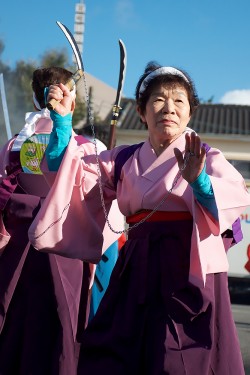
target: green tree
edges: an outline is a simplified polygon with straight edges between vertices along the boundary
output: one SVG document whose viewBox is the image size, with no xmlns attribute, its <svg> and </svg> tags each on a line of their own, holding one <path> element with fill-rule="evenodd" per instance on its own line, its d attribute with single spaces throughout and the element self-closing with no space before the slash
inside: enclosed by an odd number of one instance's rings
<svg viewBox="0 0 250 375">
<path fill-rule="evenodd" d="M 55 66 L 65 68 L 71 70 L 69 67 L 69 65 L 67 53 L 66 49 L 62 49 L 61 51 L 54 50 L 50 50 L 44 53 L 41 58 L 41 64 L 39 64 L 43 67 L 48 67 Z"/>
<path fill-rule="evenodd" d="M 85 100 L 79 95 L 77 95 L 76 100 L 76 105 L 73 117 L 73 127 L 77 127 L 78 126 L 81 128 L 84 124 L 86 117 L 87 110 Z"/>
<path fill-rule="evenodd" d="M 35 62 L 31 62 L 27 63 L 24 61 L 18 61 L 16 66 L 6 77 L 6 94 L 9 112 L 10 123 L 13 135 L 19 132 L 23 126 L 25 120 L 23 115 L 27 112 L 33 111 L 34 109 L 32 102 L 32 91 L 31 84 L 32 74 L 36 67 Z"/>
<path fill-rule="evenodd" d="M 5 47 L 4 44 L 2 40 L 0 40 L 0 73 L 4 74 L 4 75 L 10 72 L 10 70 L 9 66 L 3 63 L 2 60 L 2 54 L 4 50 Z"/>
<path fill-rule="evenodd" d="M 11 83 L 9 83 L 10 78 L 11 80 L 11 75 L 12 73 L 10 67 L 3 62 L 2 58 L 2 54 L 4 50 L 4 44 L 2 40 L 0 40 L 0 72 L 3 76 L 3 84 L 2 89 L 4 89 L 4 92 L 6 97 L 7 103 L 7 108 L 8 106 L 10 97 L 11 97 L 10 91 L 11 89 Z M 5 143 L 7 139 L 7 135 L 6 131 L 4 114 L 2 104 L 2 98 L 0 93 L 1 102 L 0 107 L 0 146 L 4 143 Z"/>
</svg>

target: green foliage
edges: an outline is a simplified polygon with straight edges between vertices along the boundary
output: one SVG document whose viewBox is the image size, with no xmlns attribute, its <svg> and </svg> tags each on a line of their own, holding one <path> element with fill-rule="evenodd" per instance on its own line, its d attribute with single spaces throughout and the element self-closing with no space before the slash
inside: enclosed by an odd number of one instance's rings
<svg viewBox="0 0 250 375">
<path fill-rule="evenodd" d="M 13 88 L 14 92 L 13 99 L 14 104 L 16 107 L 26 111 L 33 111 L 32 94 L 31 81 L 33 72 L 37 67 L 35 62 L 31 62 L 26 63 L 25 61 L 19 61 L 16 65 L 15 69 L 11 77 L 11 84 Z"/>
<path fill-rule="evenodd" d="M 80 98 L 79 94 L 78 96 L 77 94 L 76 101 L 76 105 L 73 116 L 73 127 L 79 124 L 80 123 L 82 127 L 86 118 L 86 114 L 87 110 L 86 108 L 86 104 L 83 98 Z"/>
<path fill-rule="evenodd" d="M 1 56 L 4 50 L 4 44 L 2 40 L 0 40 L 0 54 Z"/>
<path fill-rule="evenodd" d="M 51 50 L 46 52 L 42 55 L 41 60 L 41 67 L 48 67 L 55 66 L 65 68 L 71 70 L 69 67 L 67 53 L 66 49 L 61 50 L 63 51 Z"/>
<path fill-rule="evenodd" d="M 10 72 L 10 68 L 5 64 L 2 62 L 1 57 L 2 54 L 4 50 L 4 45 L 2 41 L 0 39 L 0 73 L 4 74 L 8 74 Z"/>
</svg>

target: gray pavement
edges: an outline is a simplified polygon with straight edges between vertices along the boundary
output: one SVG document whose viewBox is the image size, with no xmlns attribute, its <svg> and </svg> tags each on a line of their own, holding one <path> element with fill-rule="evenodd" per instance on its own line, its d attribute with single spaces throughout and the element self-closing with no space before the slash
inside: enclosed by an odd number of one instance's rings
<svg viewBox="0 0 250 375">
<path fill-rule="evenodd" d="M 246 375 L 250 375 L 250 305 L 239 305 L 233 304 L 232 307 L 233 314 L 237 329 L 239 337 L 244 364 L 245 369 L 245 373 Z"/>
</svg>

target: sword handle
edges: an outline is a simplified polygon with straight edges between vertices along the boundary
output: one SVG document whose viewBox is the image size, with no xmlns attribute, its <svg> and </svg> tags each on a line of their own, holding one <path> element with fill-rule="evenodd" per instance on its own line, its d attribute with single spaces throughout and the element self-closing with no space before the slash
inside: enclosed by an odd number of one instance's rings
<svg viewBox="0 0 250 375">
<path fill-rule="evenodd" d="M 111 123 L 110 124 L 110 129 L 108 145 L 108 150 L 114 149 L 116 141 L 115 138 L 116 128 L 118 121 L 119 113 L 122 108 L 118 105 L 114 104 L 113 106 Z"/>
<path fill-rule="evenodd" d="M 73 88 L 83 75 L 84 74 L 83 70 L 77 70 L 72 76 L 65 84 L 66 87 L 71 91 Z M 46 107 L 50 110 L 54 110 L 57 105 L 60 101 L 58 101 L 55 99 L 51 99 L 48 103 L 47 101 Z"/>
</svg>

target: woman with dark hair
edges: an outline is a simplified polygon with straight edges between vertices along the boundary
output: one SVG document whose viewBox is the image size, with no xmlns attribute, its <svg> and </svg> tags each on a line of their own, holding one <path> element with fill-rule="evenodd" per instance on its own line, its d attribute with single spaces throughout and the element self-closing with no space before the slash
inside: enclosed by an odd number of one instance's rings
<svg viewBox="0 0 250 375">
<path fill-rule="evenodd" d="M 64 258 L 57 255 L 41 253 L 37 252 L 29 242 L 28 229 L 46 196 L 49 190 L 49 184 L 46 176 L 41 174 L 40 167 L 52 128 L 52 121 L 58 121 L 57 114 L 48 110 L 45 105 L 45 98 L 44 91 L 50 84 L 66 83 L 72 76 L 71 72 L 58 66 L 34 70 L 32 80 L 34 112 L 27 113 L 23 130 L 0 149 L 0 290 L 0 375 L 76 375 L 78 345 L 76 339 L 78 316 L 81 300 L 81 325 L 84 326 L 86 304 L 88 296 L 88 283 L 84 282 L 84 277 L 89 275 L 89 265 L 85 265 L 81 260 Z M 70 94 L 69 112 L 64 119 L 64 125 L 61 136 L 68 135 L 64 130 L 68 125 L 70 132 L 65 142 L 72 136 L 72 141 L 76 145 L 82 143 L 84 152 L 94 153 L 94 149 L 92 144 L 81 136 L 77 136 L 72 130 L 71 124 L 75 103 L 76 92 L 74 88 Z M 50 173 L 50 181 L 54 179 L 56 174 Z M 82 285 L 87 285 L 86 291 Z M 64 157 L 62 151 L 60 158 Z"/>
<path fill-rule="evenodd" d="M 227 282 L 228 265 L 226 250 L 240 239 L 240 231 L 235 228 L 238 217 L 250 203 L 250 198 L 243 178 L 219 150 L 201 142 L 199 135 L 187 127 L 190 119 L 199 103 L 193 83 L 187 73 L 172 67 L 164 67 L 151 62 L 137 84 L 136 93 L 137 110 L 141 120 L 148 129 L 148 138 L 141 144 L 129 146 L 120 146 L 96 156 L 81 156 L 81 146 L 73 150 L 69 143 L 55 183 L 29 232 L 32 243 L 39 250 L 45 247 L 50 251 L 61 254 L 64 242 L 71 242 L 74 253 L 63 254 L 91 262 L 100 259 L 99 249 L 110 237 L 121 234 L 116 225 L 110 224 L 108 214 L 112 200 L 117 199 L 121 212 L 126 216 L 128 239 L 121 250 L 108 287 L 97 312 L 82 335 L 78 374 L 151 375 L 155 374 L 188 375 L 212 374 L 223 375 L 244 374 L 238 338 L 231 311 Z M 51 85 L 48 97 L 58 99 L 63 96 L 64 112 L 69 93 L 65 85 Z M 50 138 L 50 145 L 55 151 L 58 140 Z M 48 151 L 47 158 L 49 164 L 53 158 Z M 61 189 L 67 180 L 67 189 Z"/>
</svg>

